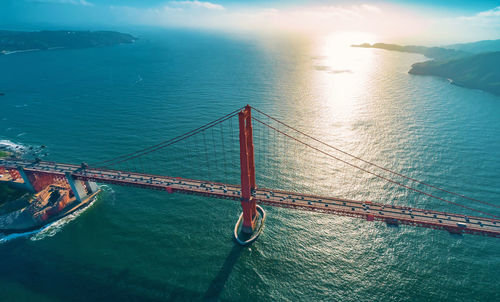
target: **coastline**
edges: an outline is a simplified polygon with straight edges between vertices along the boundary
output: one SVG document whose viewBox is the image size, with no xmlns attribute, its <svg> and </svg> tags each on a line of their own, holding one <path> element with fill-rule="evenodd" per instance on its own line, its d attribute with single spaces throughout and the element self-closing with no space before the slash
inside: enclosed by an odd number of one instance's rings
<svg viewBox="0 0 500 302">
<path fill-rule="evenodd" d="M 21 200 L 25 200 L 31 198 L 32 194 L 29 192 L 20 188 L 17 188 L 8 184 L 9 183 L 0 182 L 0 213 L 4 210 L 4 206 L 9 205 L 7 204 L 17 203 L 21 201 Z"/>
<path fill-rule="evenodd" d="M 135 42 L 138 38 L 126 33 L 111 31 L 69 31 L 65 30 L 47 31 L 16 31 L 0 30 L 0 55 L 7 55 L 45 50 L 66 49 L 74 49 L 89 48 L 109 46 L 113 46 L 121 44 L 130 44 Z"/>
<path fill-rule="evenodd" d="M 408 73 L 413 75 L 432 76 L 443 78 L 448 80 L 450 84 L 469 89 L 475 89 L 490 93 L 496 96 L 500 96 L 500 72 L 492 66 L 497 66 L 500 61 L 500 52 L 496 51 L 491 52 L 469 53 L 459 50 L 437 47 L 413 46 L 402 46 L 395 44 L 376 43 L 372 45 L 365 43 L 357 45 L 351 45 L 351 47 L 362 48 L 381 49 L 391 51 L 422 54 L 429 60 L 412 64 Z"/>
<path fill-rule="evenodd" d="M 500 97 L 500 72 L 496 67 L 500 61 L 500 52 L 491 52 L 489 53 L 482 53 L 462 58 L 443 61 L 432 60 L 423 62 L 413 63 L 408 73 L 414 75 L 427 75 L 435 76 L 447 79 L 453 85 L 470 89 L 477 89 Z"/>
</svg>

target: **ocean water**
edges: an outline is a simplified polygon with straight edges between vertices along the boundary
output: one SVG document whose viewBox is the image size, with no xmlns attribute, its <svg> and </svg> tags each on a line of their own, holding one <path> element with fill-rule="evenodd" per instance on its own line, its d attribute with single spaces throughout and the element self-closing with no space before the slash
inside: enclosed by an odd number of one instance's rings
<svg viewBox="0 0 500 302">
<path fill-rule="evenodd" d="M 286 37 L 241 36 L 175 30 L 133 33 L 140 37 L 136 44 L 102 48 L 17 53 L 0 57 L 0 123 L 0 141 L 25 146 L 46 146 L 46 159 L 74 163 L 99 161 L 145 147 L 185 132 L 240 107 L 249 104 L 355 155 L 422 180 L 500 206 L 500 97 L 480 91 L 450 85 L 446 79 L 408 75 L 410 64 L 425 60 L 424 56 L 371 49 L 348 48 L 333 37 L 318 41 Z M 263 301 L 500 301 L 500 240 L 477 236 L 452 236 L 446 232 L 408 227 L 390 228 L 385 225 L 352 218 L 266 207 L 268 218 L 264 232 L 252 246 L 243 248 L 235 245 L 231 232 L 241 210 L 237 202 L 106 185 L 97 201 L 85 211 L 38 233 L 0 242 L 0 301 L 187 301 L 192 300 Z M 455 212 L 463 209 L 403 191 L 370 178 L 365 178 L 328 160 L 292 145 L 274 145 L 266 132 L 255 125 L 257 182 L 264 185 Z M 156 169 L 187 175 L 196 167 L 152 155 L 148 159 Z M 500 215 L 495 209 L 450 197 L 449 199 Z M 267 154 L 264 161 L 257 154 Z"/>
</svg>

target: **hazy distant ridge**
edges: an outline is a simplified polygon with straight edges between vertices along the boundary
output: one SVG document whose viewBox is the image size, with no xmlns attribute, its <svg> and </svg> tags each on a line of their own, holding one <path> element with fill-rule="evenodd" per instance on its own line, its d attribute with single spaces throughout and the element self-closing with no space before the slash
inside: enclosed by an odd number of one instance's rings
<svg viewBox="0 0 500 302">
<path fill-rule="evenodd" d="M 0 53 L 7 53 L 15 51 L 40 50 L 55 48 L 82 48 L 108 46 L 125 43 L 132 43 L 137 39 L 129 34 L 110 31 L 36 31 L 32 32 L 10 31 L 0 30 Z"/>
<path fill-rule="evenodd" d="M 459 50 L 472 53 L 478 53 L 491 52 L 500 51 L 500 39 L 498 40 L 486 40 L 469 43 L 452 44 L 444 46 L 442 47 L 447 48 Z"/>
<path fill-rule="evenodd" d="M 427 57 L 434 59 L 429 61 L 413 64 L 409 72 L 410 74 L 423 75 L 431 75 L 443 77 L 450 79 L 454 84 L 470 88 L 480 89 L 500 96 L 500 40 L 488 40 L 469 43 L 455 44 L 445 46 L 448 48 L 438 47 L 410 46 L 402 46 L 394 44 L 377 43 L 372 45 L 367 43 L 358 45 L 352 45 L 352 47 L 373 48 L 377 48 L 389 50 L 423 54 Z"/>
<path fill-rule="evenodd" d="M 429 58 L 436 59 L 446 59 L 463 57 L 471 54 L 464 51 L 439 47 L 430 47 L 410 45 L 408 46 L 403 46 L 395 44 L 377 43 L 371 45 L 367 43 L 356 45 L 351 45 L 352 47 L 371 48 L 375 48 L 396 51 L 411 53 L 417 53 L 422 54 Z"/>
</svg>

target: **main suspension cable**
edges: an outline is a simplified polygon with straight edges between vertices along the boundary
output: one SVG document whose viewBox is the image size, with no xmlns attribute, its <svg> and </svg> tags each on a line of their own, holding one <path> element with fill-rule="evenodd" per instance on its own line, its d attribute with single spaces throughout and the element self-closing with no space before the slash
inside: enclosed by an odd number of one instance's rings
<svg viewBox="0 0 500 302">
<path fill-rule="evenodd" d="M 494 207 L 500 208 L 500 205 L 497 205 L 487 202 L 473 198 L 438 187 L 416 179 L 397 172 L 376 164 L 363 159 L 357 156 L 324 142 L 291 126 L 290 126 L 271 116 L 257 109 L 258 108 L 251 107 L 251 108 L 278 123 L 317 142 L 351 157 L 378 168 L 393 174 L 423 185 L 435 189 L 457 196 L 473 201 L 477 202 Z"/>
<path fill-rule="evenodd" d="M 237 115 L 237 113 L 235 113 L 231 115 L 227 115 L 225 118 L 218 121 L 204 128 L 200 127 L 196 130 L 190 131 L 188 135 L 185 134 L 177 137 L 176 139 L 170 140 L 167 144 L 159 146 L 153 149 L 150 149 L 141 153 L 137 153 L 130 157 L 125 158 L 121 160 L 105 165 L 103 166 L 106 167 L 111 166 L 119 163 L 134 159 L 139 157 L 159 150 L 167 147 L 188 138 L 194 135 L 204 131 L 225 121 Z"/>
<path fill-rule="evenodd" d="M 204 128 L 208 128 L 214 125 L 221 120 L 226 118 L 226 117 L 235 115 L 237 112 L 241 111 L 243 107 L 240 108 L 229 113 L 219 118 L 190 131 L 170 139 L 166 140 L 154 145 L 122 155 L 106 160 L 100 161 L 92 164 L 92 166 L 97 166 L 101 165 L 108 166 L 116 164 L 112 162 L 122 159 L 130 157 L 135 155 L 136 154 L 144 152 L 154 148 L 160 147 L 161 145 L 166 144 L 190 134 Z M 116 163 L 123 162 L 123 160 L 121 160 Z"/>
<path fill-rule="evenodd" d="M 379 178 L 405 188 L 428 196 L 445 202 L 459 206 L 466 209 L 484 214 L 492 217 L 499 218 L 499 216 L 483 211 L 468 207 L 458 203 L 451 201 L 445 199 L 428 193 L 401 183 L 378 174 L 365 169 L 349 162 L 341 159 L 320 149 L 302 141 L 284 132 L 279 130 L 272 126 L 254 117 L 251 118 L 262 124 L 295 141 L 315 150 L 325 155 L 335 159 L 355 168 L 375 176 Z"/>
</svg>

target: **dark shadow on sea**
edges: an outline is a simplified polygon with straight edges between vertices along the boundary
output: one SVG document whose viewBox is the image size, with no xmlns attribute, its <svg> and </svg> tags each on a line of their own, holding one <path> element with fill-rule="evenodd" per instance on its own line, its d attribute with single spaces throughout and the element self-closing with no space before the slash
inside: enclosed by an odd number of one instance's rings
<svg viewBox="0 0 500 302">
<path fill-rule="evenodd" d="M 194 291 L 178 286 L 131 274 L 129 269 L 114 270 L 104 267 L 87 263 L 83 264 L 73 255 L 64 255 L 33 246 L 27 249 L 23 238 L 0 245 L 0 282 L 18 283 L 30 291 L 55 300 L 68 301 L 144 301 L 148 302 L 163 301 L 218 301 L 228 279 L 242 252 L 246 248 L 235 243 L 219 271 L 210 284 L 205 293 Z M 7 298 L 0 292 L 0 302 Z"/>
<path fill-rule="evenodd" d="M 25 250 L 26 244 L 22 239 L 0 245 L 0 283 L 18 283 L 28 290 L 36 294 L 61 301 L 144 301 L 148 302 L 163 301 L 189 301 L 202 299 L 202 293 L 174 285 L 150 279 L 146 277 L 132 275 L 128 269 L 115 270 L 87 263 L 83 264 L 73 255 L 63 255 L 32 246 Z M 8 297 L 4 297 L 5 293 L 0 293 L 0 301 L 8 301 Z"/>
<path fill-rule="evenodd" d="M 224 289 L 226 283 L 234 267 L 238 261 L 242 252 L 246 248 L 235 243 L 221 268 L 218 273 L 212 281 L 209 286 L 203 297 L 203 301 L 218 301 L 220 295 Z"/>
</svg>

